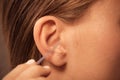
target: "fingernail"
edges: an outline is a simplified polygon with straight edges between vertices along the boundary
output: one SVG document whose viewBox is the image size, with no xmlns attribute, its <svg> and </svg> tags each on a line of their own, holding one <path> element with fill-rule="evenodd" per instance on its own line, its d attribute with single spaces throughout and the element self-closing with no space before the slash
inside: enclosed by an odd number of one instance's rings
<svg viewBox="0 0 120 80">
<path fill-rule="evenodd" d="M 47 69 L 51 69 L 50 68 L 49 66 L 43 66 L 43 68 Z"/>
<path fill-rule="evenodd" d="M 35 62 L 35 60 L 33 59 L 31 59 L 27 61 L 26 64 L 31 64 Z"/>
</svg>

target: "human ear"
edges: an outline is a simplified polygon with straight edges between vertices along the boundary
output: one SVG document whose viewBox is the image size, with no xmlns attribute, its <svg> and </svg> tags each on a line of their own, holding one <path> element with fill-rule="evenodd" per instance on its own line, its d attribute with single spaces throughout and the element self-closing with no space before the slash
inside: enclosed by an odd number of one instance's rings
<svg viewBox="0 0 120 80">
<path fill-rule="evenodd" d="M 63 25 L 64 25 L 62 21 L 55 17 L 51 16 L 45 16 L 37 20 L 37 22 L 35 24 L 33 34 L 36 45 L 38 49 L 45 58 L 45 59 L 51 63 L 56 66 L 61 66 L 65 64 L 66 64 L 66 52 L 64 48 L 61 43 L 61 38 L 60 34 L 62 33 L 62 29 Z"/>
</svg>

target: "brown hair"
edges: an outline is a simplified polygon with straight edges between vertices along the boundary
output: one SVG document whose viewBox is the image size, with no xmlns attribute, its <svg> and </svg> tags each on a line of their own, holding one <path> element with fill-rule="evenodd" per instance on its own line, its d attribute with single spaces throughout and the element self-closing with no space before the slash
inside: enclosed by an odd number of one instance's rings
<svg viewBox="0 0 120 80">
<path fill-rule="evenodd" d="M 3 0 L 3 28 L 8 44 L 11 57 L 11 64 L 13 68 L 17 65 L 26 62 L 28 59 L 33 58 L 37 60 L 42 56 L 38 54 L 40 53 L 36 47 L 33 37 L 33 28 L 36 21 L 38 19 L 41 17 L 48 15 L 51 15 L 61 19 L 62 20 L 69 22 L 73 21 L 78 18 L 77 17 L 81 15 L 91 2 L 95 0 Z"/>
</svg>

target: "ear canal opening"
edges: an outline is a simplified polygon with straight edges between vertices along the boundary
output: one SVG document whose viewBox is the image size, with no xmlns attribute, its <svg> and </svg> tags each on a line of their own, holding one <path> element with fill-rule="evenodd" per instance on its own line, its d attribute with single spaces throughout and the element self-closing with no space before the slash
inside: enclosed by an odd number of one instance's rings
<svg viewBox="0 0 120 80">
<path fill-rule="evenodd" d="M 44 58 L 49 58 L 54 52 L 54 51 L 57 47 L 59 44 L 59 42 L 57 42 L 48 52 L 47 50 L 47 54 L 46 52 L 44 56 L 46 57 Z"/>
<path fill-rule="evenodd" d="M 41 64 L 45 59 L 47 56 L 48 58 L 50 54 L 54 53 L 54 51 L 57 47 L 59 44 L 59 42 L 57 42 L 54 46 L 51 51 L 48 51 L 47 54 L 46 52 L 44 56 L 37 61 L 37 64 Z"/>
</svg>

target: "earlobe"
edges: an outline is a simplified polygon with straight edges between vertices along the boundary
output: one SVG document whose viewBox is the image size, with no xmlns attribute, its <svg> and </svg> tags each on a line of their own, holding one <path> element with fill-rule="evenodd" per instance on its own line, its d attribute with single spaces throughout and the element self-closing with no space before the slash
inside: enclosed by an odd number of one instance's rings
<svg viewBox="0 0 120 80">
<path fill-rule="evenodd" d="M 34 38 L 36 45 L 38 49 L 41 53 L 46 59 L 48 61 L 54 65 L 57 66 L 61 66 L 65 64 L 66 62 L 65 57 L 66 59 L 65 55 L 66 57 L 66 53 L 64 49 L 61 44 L 60 39 L 61 36 L 60 35 L 62 31 L 61 32 L 62 28 L 61 30 L 62 26 L 61 27 L 62 23 L 59 19 L 58 19 L 52 16 L 45 16 L 41 18 L 36 22 L 36 23 L 34 27 L 34 32 L 33 30 L 34 34 Z"/>
<path fill-rule="evenodd" d="M 67 60 L 66 62 L 66 52 L 64 48 L 60 45 L 59 45 L 55 48 L 54 53 L 53 57 L 52 55 L 52 60 L 51 60 L 53 64 L 55 64 L 57 66 L 61 66 L 65 64 L 66 64 Z"/>
</svg>

